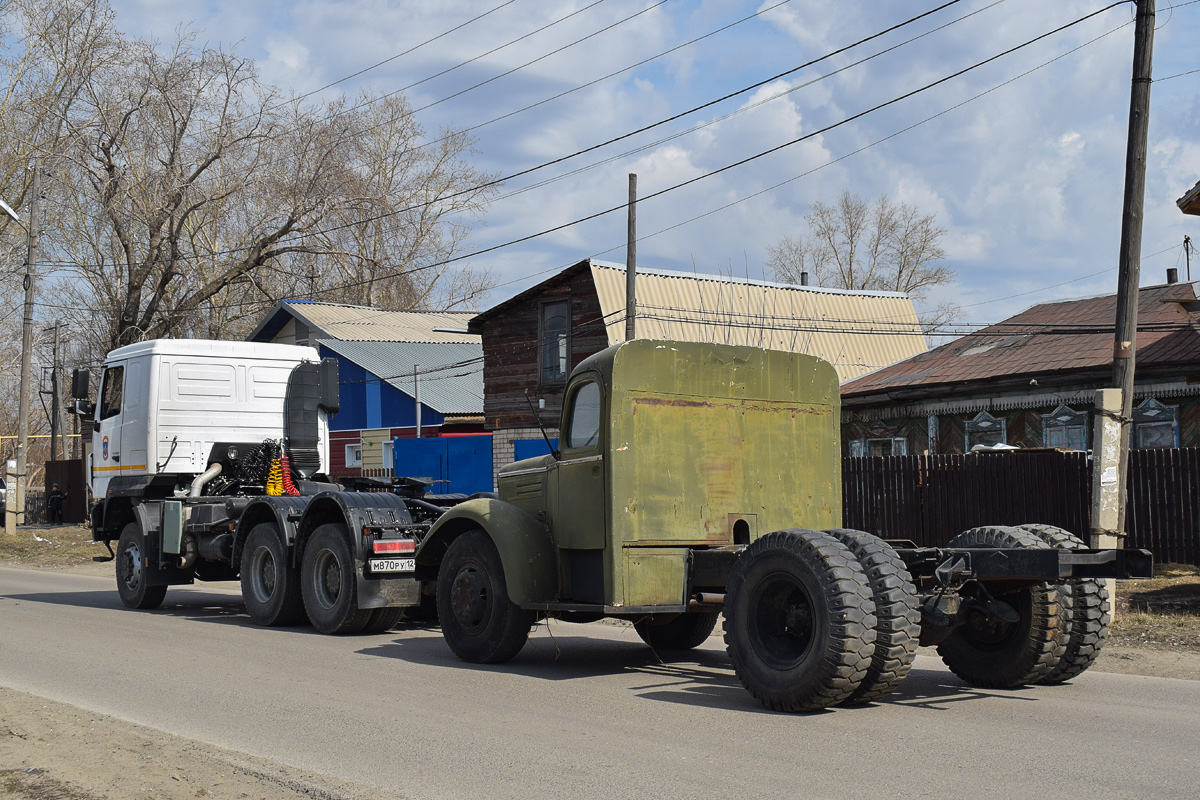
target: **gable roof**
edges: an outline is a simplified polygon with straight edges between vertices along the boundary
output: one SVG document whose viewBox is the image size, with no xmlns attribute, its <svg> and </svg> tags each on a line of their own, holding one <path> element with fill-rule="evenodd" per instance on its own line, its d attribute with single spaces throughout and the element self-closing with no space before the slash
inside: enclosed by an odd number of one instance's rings
<svg viewBox="0 0 1200 800">
<path fill-rule="evenodd" d="M 842 387 L 843 400 L 870 395 L 903 392 L 910 397 L 949 394 L 969 383 L 1025 382 L 1036 378 L 1089 379 L 1093 375 L 1102 376 L 1111 370 L 1116 312 L 1116 294 L 1040 304 L 1002 322 L 851 381 Z M 1159 372 L 1163 369 L 1200 365 L 1200 308 L 1193 283 L 1178 283 L 1140 288 L 1138 295 L 1138 323 L 1136 365 L 1139 373 Z"/>
<path fill-rule="evenodd" d="M 419 343 L 356 341 L 342 341 L 334 339 L 319 339 L 317 343 L 354 363 L 409 396 L 414 396 L 413 365 L 419 365 L 421 404 L 445 415 L 483 415 L 483 399 L 482 346 L 478 343 Z"/>
<path fill-rule="evenodd" d="M 381 341 L 423 343 L 479 343 L 479 337 L 466 332 L 467 325 L 475 312 L 390 311 L 377 308 L 297 300 L 281 300 L 247 338 L 251 341 L 270 341 L 293 318 L 300 320 L 312 331 L 310 339 L 335 339 L 345 341 Z"/>
<path fill-rule="evenodd" d="M 1177 201 L 1177 205 L 1184 214 L 1196 215 L 1200 216 L 1200 180 Z"/>
<path fill-rule="evenodd" d="M 638 267 L 637 278 L 638 309 L 635 329 L 637 337 L 747 345 L 816 355 L 832 363 L 842 382 L 926 350 L 926 343 L 911 301 L 905 294 L 873 291 L 850 291 L 791 285 L 728 276 L 694 274 Z M 610 345 L 624 341 L 626 271 L 624 265 L 586 259 L 473 318 L 469 330 L 479 332 L 485 322 L 587 271 L 595 287 Z"/>
</svg>

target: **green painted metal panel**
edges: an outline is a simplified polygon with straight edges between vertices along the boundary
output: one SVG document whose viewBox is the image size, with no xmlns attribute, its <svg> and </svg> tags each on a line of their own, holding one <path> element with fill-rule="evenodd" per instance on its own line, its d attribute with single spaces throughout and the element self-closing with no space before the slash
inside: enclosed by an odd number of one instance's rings
<svg viewBox="0 0 1200 800">
<path fill-rule="evenodd" d="M 810 356 L 742 347 L 672 342 L 637 341 L 618 347 L 612 357 L 611 435 L 609 448 L 611 485 L 610 529 L 614 543 L 629 545 L 660 543 L 714 544 L 732 542 L 732 527 L 738 518 L 752 518 L 751 535 L 792 527 L 825 528 L 840 526 L 841 506 L 839 423 L 840 407 L 836 375 L 830 364 Z"/>
</svg>

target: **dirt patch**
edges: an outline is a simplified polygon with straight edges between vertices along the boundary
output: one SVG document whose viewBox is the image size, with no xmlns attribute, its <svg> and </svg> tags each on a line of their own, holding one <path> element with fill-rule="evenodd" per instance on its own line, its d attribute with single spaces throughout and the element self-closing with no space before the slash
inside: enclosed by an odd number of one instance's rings
<svg viewBox="0 0 1200 800">
<path fill-rule="evenodd" d="M 1123 647 L 1200 654 L 1200 568 L 1176 564 L 1165 564 L 1157 566 L 1155 579 L 1122 582 L 1117 589 L 1116 613 L 1109 644 Z"/>
<path fill-rule="evenodd" d="M 382 796 L 378 791 L 258 759 L 21 692 L 0 687 L 0 800 L 122 800 L 139 797 L 169 800 L 260 798 L 264 800 L 347 800 Z"/>
<path fill-rule="evenodd" d="M 79 571 L 82 567 L 90 571 L 94 564 L 93 557 L 108 557 L 108 551 L 104 544 L 92 541 L 90 528 L 80 525 L 20 526 L 14 536 L 9 536 L 0 531 L 0 563 L 9 566 L 22 568 L 67 571 Z M 99 565 L 106 571 L 111 570 L 111 563 Z"/>
</svg>

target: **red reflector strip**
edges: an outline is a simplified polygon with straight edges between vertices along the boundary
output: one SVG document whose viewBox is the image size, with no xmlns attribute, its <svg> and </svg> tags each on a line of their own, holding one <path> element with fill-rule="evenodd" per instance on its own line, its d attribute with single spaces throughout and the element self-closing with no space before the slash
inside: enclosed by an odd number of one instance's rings
<svg viewBox="0 0 1200 800">
<path fill-rule="evenodd" d="M 415 552 L 415 541 L 404 539 L 399 540 L 378 540 L 373 543 L 373 551 L 376 553 L 408 553 Z"/>
</svg>

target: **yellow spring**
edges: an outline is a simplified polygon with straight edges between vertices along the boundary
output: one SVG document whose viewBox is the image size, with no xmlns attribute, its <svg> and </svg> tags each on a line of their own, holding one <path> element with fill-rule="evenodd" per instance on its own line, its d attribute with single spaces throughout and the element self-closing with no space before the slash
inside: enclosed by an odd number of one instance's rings
<svg viewBox="0 0 1200 800">
<path fill-rule="evenodd" d="M 280 460 L 277 458 L 271 461 L 265 489 L 268 496 L 281 496 L 283 492 L 282 474 Z"/>
</svg>

